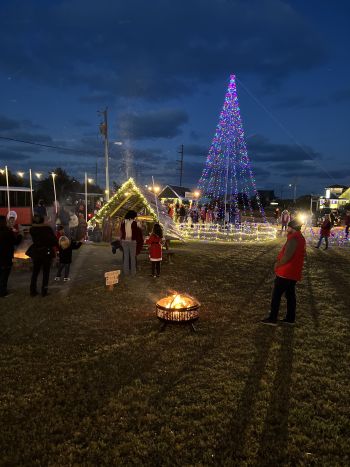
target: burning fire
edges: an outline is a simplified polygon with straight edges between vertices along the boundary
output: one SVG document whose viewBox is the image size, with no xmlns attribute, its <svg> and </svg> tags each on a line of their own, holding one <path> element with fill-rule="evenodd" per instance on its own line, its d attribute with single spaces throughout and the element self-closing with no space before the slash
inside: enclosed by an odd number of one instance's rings
<svg viewBox="0 0 350 467">
<path fill-rule="evenodd" d="M 25 254 L 25 252 L 23 251 L 16 251 L 14 254 L 14 258 L 19 259 L 21 259 L 26 260 L 30 258 Z"/>
<path fill-rule="evenodd" d="M 160 300 L 158 303 L 161 306 L 167 309 L 182 309 L 189 308 L 195 305 L 196 303 L 191 297 L 184 295 L 178 294 L 174 294 Z"/>
</svg>

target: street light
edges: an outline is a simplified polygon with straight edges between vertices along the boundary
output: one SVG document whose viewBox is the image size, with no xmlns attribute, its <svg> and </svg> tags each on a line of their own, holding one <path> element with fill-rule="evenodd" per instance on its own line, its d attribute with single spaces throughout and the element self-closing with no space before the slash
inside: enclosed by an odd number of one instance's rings
<svg viewBox="0 0 350 467">
<path fill-rule="evenodd" d="M 57 197 L 56 190 L 55 177 L 58 175 L 53 172 L 52 171 L 51 175 L 53 183 L 54 194 L 55 204 L 55 210 L 56 216 L 58 211 L 57 204 Z"/>
<path fill-rule="evenodd" d="M 85 172 L 85 214 L 86 222 L 88 222 L 88 183 L 92 184 L 95 181 L 91 178 L 88 178 L 87 176 L 87 172 Z"/>
<path fill-rule="evenodd" d="M 293 188 L 293 199 L 295 205 L 296 202 L 296 187 L 297 187 L 296 183 L 292 184 L 289 184 L 289 187 L 292 188 Z"/>
<path fill-rule="evenodd" d="M 5 170 L 4 170 L 6 178 L 7 192 L 8 208 L 8 212 L 10 212 L 10 198 L 9 185 L 8 172 L 8 168 L 9 167 L 5 166 Z"/>
</svg>

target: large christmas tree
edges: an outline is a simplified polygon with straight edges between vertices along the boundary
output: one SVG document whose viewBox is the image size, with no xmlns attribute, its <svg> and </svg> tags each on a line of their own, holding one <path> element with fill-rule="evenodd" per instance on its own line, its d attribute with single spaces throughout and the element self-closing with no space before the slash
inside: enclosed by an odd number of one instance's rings
<svg viewBox="0 0 350 467">
<path fill-rule="evenodd" d="M 239 223 L 242 216 L 254 222 L 253 210 L 256 205 L 265 218 L 256 187 L 255 181 L 247 151 L 237 94 L 235 75 L 231 75 L 228 89 L 220 116 L 218 125 L 207 157 L 206 164 L 198 185 L 202 197 L 210 200 L 211 204 L 216 204 L 221 207 L 225 217 L 232 223 Z"/>
</svg>

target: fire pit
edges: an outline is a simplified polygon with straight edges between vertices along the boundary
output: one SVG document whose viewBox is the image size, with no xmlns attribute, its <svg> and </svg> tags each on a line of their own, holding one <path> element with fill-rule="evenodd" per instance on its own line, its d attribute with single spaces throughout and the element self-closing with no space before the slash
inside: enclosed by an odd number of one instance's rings
<svg viewBox="0 0 350 467">
<path fill-rule="evenodd" d="M 13 265 L 14 269 L 19 270 L 30 270 L 31 268 L 31 260 L 27 255 L 26 256 L 24 251 L 15 251 L 13 261 Z"/>
<path fill-rule="evenodd" d="M 171 323 L 178 324 L 189 324 L 195 332 L 195 328 L 193 324 L 199 317 L 199 310 L 200 304 L 193 298 L 187 295 L 179 294 L 174 294 L 159 300 L 156 304 L 156 313 L 159 320 L 163 322 L 161 330 L 164 330 L 167 324 Z"/>
</svg>

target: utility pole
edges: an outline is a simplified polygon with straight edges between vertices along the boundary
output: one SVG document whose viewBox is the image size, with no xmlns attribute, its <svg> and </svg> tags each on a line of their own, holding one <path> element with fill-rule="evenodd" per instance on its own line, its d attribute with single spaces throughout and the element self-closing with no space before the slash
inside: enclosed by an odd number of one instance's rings
<svg viewBox="0 0 350 467">
<path fill-rule="evenodd" d="M 178 155 L 179 153 L 181 157 L 180 160 L 178 160 L 176 161 L 180 163 L 180 169 L 179 167 L 180 175 L 180 187 L 182 186 L 183 168 L 184 149 L 184 146 L 182 143 L 180 151 L 178 151 Z"/>
<path fill-rule="evenodd" d="M 101 122 L 100 127 L 100 133 L 103 135 L 104 139 L 104 145 L 105 165 L 105 175 L 106 181 L 105 196 L 108 203 L 110 196 L 109 173 L 109 155 L 108 132 L 108 108 L 106 107 L 104 111 L 99 111 L 98 113 L 103 116 L 103 122 Z"/>
</svg>

